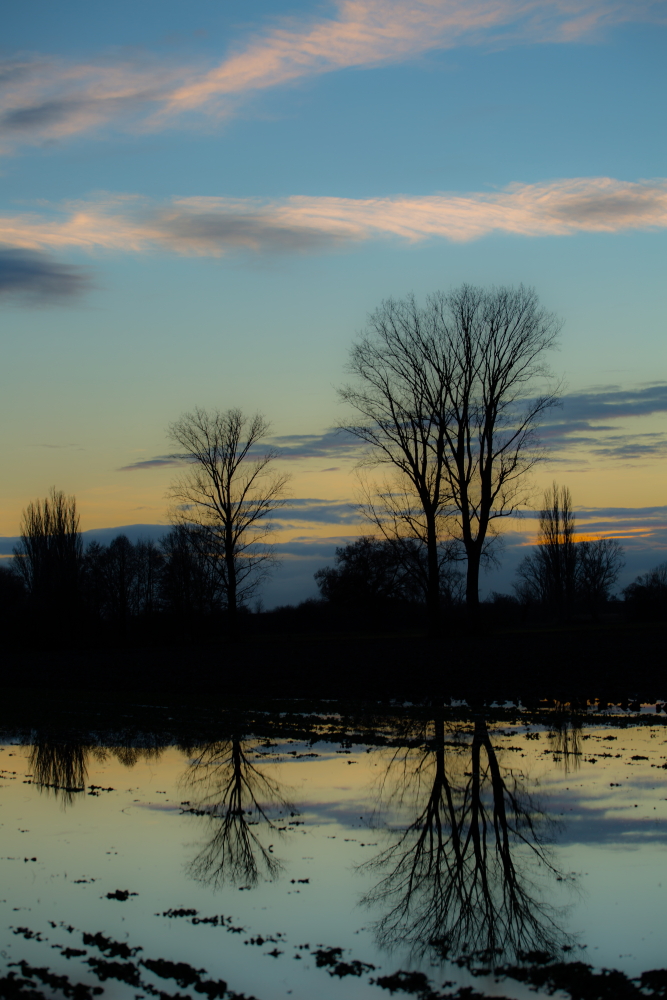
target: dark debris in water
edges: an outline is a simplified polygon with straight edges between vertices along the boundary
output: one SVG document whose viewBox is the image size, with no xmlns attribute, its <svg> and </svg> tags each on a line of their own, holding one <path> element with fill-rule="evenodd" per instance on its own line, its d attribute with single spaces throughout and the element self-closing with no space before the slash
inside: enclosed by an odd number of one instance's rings
<svg viewBox="0 0 667 1000">
<path fill-rule="evenodd" d="M 72 983 L 67 976 L 55 974 L 45 967 L 34 967 L 24 960 L 9 964 L 20 968 L 24 981 L 17 981 L 11 972 L 5 979 L 0 979 L 0 996 L 8 998 L 15 996 L 25 998 L 34 997 L 45 998 L 45 994 L 41 992 L 36 992 L 36 979 L 52 990 L 57 990 L 70 1000 L 90 1000 L 104 992 L 101 987 L 91 986 L 81 983 Z"/>
<path fill-rule="evenodd" d="M 222 927 L 230 933 L 234 933 L 239 934 L 244 932 L 245 928 L 233 925 L 231 917 L 227 917 L 221 914 L 204 917 L 198 916 L 199 911 L 191 908 L 171 908 L 161 913 L 156 913 L 155 916 L 160 916 L 172 919 L 177 918 L 185 918 L 193 925 L 205 925 L 218 926 Z"/>
<path fill-rule="evenodd" d="M 388 990 L 391 994 L 398 993 L 410 994 L 417 997 L 421 1000 L 440 1000 L 454 996 L 466 997 L 470 1000 L 476 1000 L 483 996 L 471 991 L 455 995 L 438 993 L 434 990 L 430 981 L 423 972 L 399 970 L 395 974 L 375 978 L 370 981 L 384 990 Z M 503 1000 L 502 996 L 495 1000 Z M 447 982 L 446 986 L 453 985 Z"/>
<path fill-rule="evenodd" d="M 114 899 L 120 901 L 127 901 L 130 896 L 137 896 L 138 893 L 127 890 L 120 890 L 118 889 L 113 892 L 106 893 L 106 899 Z"/>
<path fill-rule="evenodd" d="M 18 935 L 22 936 L 27 940 L 34 940 L 42 943 L 45 939 L 41 937 L 40 932 L 36 932 L 26 927 L 18 927 L 16 928 L 11 928 L 14 935 Z"/>
<path fill-rule="evenodd" d="M 82 936 L 84 944 L 90 947 L 95 947 L 109 958 L 119 958 L 128 959 L 133 957 L 139 952 L 143 950 L 141 947 L 130 947 L 124 942 L 119 942 L 107 937 L 100 932 L 93 934 L 83 932 Z"/>
<path fill-rule="evenodd" d="M 142 960 L 141 965 L 159 977 L 173 979 L 183 988 L 192 987 L 195 992 L 206 995 L 211 1000 L 222 1000 L 229 995 L 226 982 L 222 980 L 203 980 L 200 975 L 206 971 L 202 969 L 198 970 L 186 963 L 174 962 L 164 959 L 150 960 L 152 959 Z"/>
<path fill-rule="evenodd" d="M 351 976 L 359 977 L 366 972 L 374 970 L 375 966 L 369 963 L 365 963 L 358 960 L 352 960 L 348 962 L 343 960 L 343 949 L 339 947 L 333 947 L 325 948 L 321 946 L 312 952 L 318 967 L 326 969 L 330 976 L 336 976 L 340 978 Z"/>
<path fill-rule="evenodd" d="M 87 960 L 87 965 L 89 965 L 99 980 L 103 982 L 109 979 L 112 979 L 127 983 L 129 985 L 137 987 L 141 987 L 141 982 L 139 970 L 135 964 L 131 962 L 125 962 L 111 961 L 94 957 Z"/>
<path fill-rule="evenodd" d="M 587 963 L 560 961 L 547 952 L 532 951 L 519 955 L 519 963 L 499 965 L 496 952 L 473 952 L 461 956 L 455 963 L 477 977 L 493 975 L 497 982 L 511 980 L 524 984 L 533 992 L 542 991 L 549 995 L 559 994 L 577 1000 L 667 1000 L 667 969 L 649 970 L 633 980 L 617 969 L 596 970 Z M 193 1000 L 193 994 L 199 994 L 211 1000 L 256 1000 L 228 989 L 226 981 L 207 978 L 206 970 L 166 959 L 135 958 L 142 948 L 113 940 L 100 932 L 94 934 L 83 932 L 83 944 L 98 950 L 104 956 L 87 958 L 84 963 L 102 983 L 111 980 L 123 982 L 161 1000 Z M 100 988 L 73 982 L 66 976 L 56 974 L 44 967 L 34 967 L 24 960 L 9 964 L 20 969 L 21 977 L 12 972 L 0 980 L 0 999 L 51 1000 L 54 989 L 68 1000 L 91 1000 L 104 991 Z M 420 1000 L 490 1000 L 489 995 L 467 986 L 458 988 L 453 982 L 444 982 L 440 988 L 422 972 L 399 970 L 393 974 L 367 978 L 367 982 L 391 993 L 409 994 Z M 372 964 L 355 959 L 346 960 L 344 948 L 319 945 L 311 951 L 316 966 L 334 977 L 361 977 L 376 970 Z M 180 988 L 188 990 L 187 996 L 164 992 L 145 980 L 143 969 L 162 979 L 173 979 Z M 192 922 L 214 922 L 233 930 L 230 917 L 195 918 L 188 911 L 166 910 L 164 916 L 186 916 Z M 13 933 L 40 943 L 47 941 L 29 927 L 19 927 Z M 283 934 L 272 937 L 255 937 L 244 943 L 256 945 L 283 943 Z M 66 958 L 85 957 L 86 951 L 53 945 Z M 49 921 L 50 926 L 72 933 L 75 929 L 68 924 Z M 275 947 L 264 955 L 276 958 L 285 953 Z M 311 950 L 308 944 L 295 946 L 299 951 Z M 508 1000 L 495 992 L 493 1000 Z M 46 994 L 39 986 L 47 987 Z"/>
<path fill-rule="evenodd" d="M 256 1000 L 256 998 L 229 990 L 225 981 L 205 978 L 207 970 L 195 968 L 186 962 L 176 962 L 161 958 L 132 960 L 142 948 L 113 940 L 100 932 L 94 934 L 83 932 L 82 937 L 85 944 L 100 951 L 105 957 L 90 957 L 84 962 L 101 982 L 112 980 L 125 983 L 161 1000 L 192 1000 L 193 994 L 200 994 L 211 1000 Z M 22 978 L 13 972 L 0 979 L 0 997 L 4 1000 L 52 1000 L 52 990 L 56 991 L 69 1000 L 93 1000 L 105 991 L 101 987 L 72 982 L 67 976 L 55 974 L 45 967 L 35 967 L 23 960 L 9 965 L 21 968 Z M 190 990 L 187 995 L 167 993 L 157 988 L 143 978 L 143 969 L 162 979 L 172 979 L 182 988 Z M 61 954 L 68 958 L 85 956 L 87 951 L 52 945 L 61 949 Z M 44 941 L 40 934 L 27 927 L 16 930 L 29 940 Z M 49 921 L 54 928 L 60 926 L 67 931 L 75 931 L 70 926 Z M 38 987 L 40 983 L 49 988 L 47 994 Z"/>
</svg>

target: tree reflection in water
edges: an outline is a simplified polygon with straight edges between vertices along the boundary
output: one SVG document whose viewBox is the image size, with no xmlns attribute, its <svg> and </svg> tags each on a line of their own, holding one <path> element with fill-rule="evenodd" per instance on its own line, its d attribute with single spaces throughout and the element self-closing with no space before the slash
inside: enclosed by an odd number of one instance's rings
<svg viewBox="0 0 667 1000">
<path fill-rule="evenodd" d="M 582 720 L 578 716 L 568 713 L 563 706 L 553 719 L 548 737 L 552 752 L 555 758 L 562 766 L 566 773 L 572 770 L 576 770 L 580 767 L 582 728 Z"/>
<path fill-rule="evenodd" d="M 452 959 L 471 953 L 517 958 L 532 951 L 552 954 L 569 942 L 558 922 L 558 910 L 544 899 L 541 883 L 547 878 L 563 879 L 550 856 L 548 843 L 553 825 L 529 791 L 525 776 L 501 765 L 483 720 L 476 721 L 471 743 L 446 744 L 444 722 L 438 718 L 425 745 L 396 752 L 389 763 L 382 784 L 383 806 L 414 817 L 390 846 L 361 867 L 381 877 L 363 899 L 364 904 L 385 910 L 375 926 L 380 947 L 408 946 L 416 957 L 429 953 Z"/>
<path fill-rule="evenodd" d="M 31 745 L 28 757 L 33 782 L 41 792 L 54 795 L 65 806 L 71 805 L 75 800 L 76 795 L 85 792 L 88 782 L 88 771 L 91 757 L 98 763 L 102 764 L 111 757 L 115 757 L 124 767 L 132 768 L 140 759 L 158 760 L 164 748 L 156 747 L 133 747 L 129 746 L 107 747 L 75 741 L 63 741 L 41 736 Z"/>
<path fill-rule="evenodd" d="M 261 838 L 261 828 L 280 835 L 280 831 L 270 816 L 270 811 L 297 813 L 286 799 L 279 783 L 250 761 L 249 754 L 255 745 L 236 737 L 198 747 L 183 780 L 195 811 L 204 811 L 212 832 L 203 847 L 188 867 L 190 875 L 197 880 L 217 888 L 227 883 L 255 886 L 261 879 L 273 879 L 282 868 L 282 863 L 272 853 L 272 844 L 265 845 Z"/>
</svg>

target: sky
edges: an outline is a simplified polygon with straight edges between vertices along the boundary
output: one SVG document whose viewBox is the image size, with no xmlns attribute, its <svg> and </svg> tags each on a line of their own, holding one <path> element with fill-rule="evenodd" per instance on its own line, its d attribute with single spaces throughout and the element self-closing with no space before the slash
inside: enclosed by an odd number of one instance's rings
<svg viewBox="0 0 667 1000">
<path fill-rule="evenodd" d="M 546 419 L 542 434 L 547 459 L 534 475 L 535 496 L 554 479 L 571 488 L 582 535 L 611 534 L 626 546 L 629 579 L 667 557 L 666 145 L 663 98 L 667 89 L 667 0 L 357 0 L 242 4 L 237 0 L 48 3 L 25 0 L 5 13 L 0 52 L 0 452 L 0 554 L 9 554 L 25 505 L 54 486 L 76 496 L 85 532 L 142 524 L 144 535 L 168 523 L 167 489 L 175 474 L 167 425 L 195 406 L 260 410 L 270 421 L 282 469 L 292 472 L 292 498 L 275 538 L 285 564 L 265 594 L 270 605 L 314 593 L 312 570 L 332 558 L 334 546 L 365 530 L 354 507 L 357 449 L 334 429 L 347 416 L 336 395 L 352 341 L 381 300 L 471 284 L 533 286 L 542 304 L 564 320 L 560 346 L 549 361 L 564 385 L 563 404 Z M 535 535 L 536 519 L 509 522 L 503 566 L 485 586 L 509 590 L 510 571 Z"/>
</svg>

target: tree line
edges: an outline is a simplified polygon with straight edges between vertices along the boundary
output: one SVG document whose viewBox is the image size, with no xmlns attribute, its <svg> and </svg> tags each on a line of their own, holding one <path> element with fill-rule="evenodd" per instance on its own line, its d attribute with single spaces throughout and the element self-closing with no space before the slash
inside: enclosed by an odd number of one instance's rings
<svg viewBox="0 0 667 1000">
<path fill-rule="evenodd" d="M 5 610 L 23 611 L 46 631 L 71 638 L 73 629 L 99 627 L 110 636 L 123 637 L 136 630 L 136 623 L 149 624 L 159 618 L 172 620 L 177 627 L 192 626 L 220 615 L 227 608 L 223 583 L 211 560 L 203 555 L 194 530 L 177 524 L 157 543 L 151 539 L 140 539 L 133 544 L 125 534 L 119 534 L 107 546 L 94 541 L 84 547 L 75 498 L 53 488 L 46 498 L 30 504 L 24 513 L 21 536 L 10 567 L 0 567 L 0 600 Z"/>
<path fill-rule="evenodd" d="M 483 289 L 465 285 L 448 293 L 435 293 L 420 306 L 413 297 L 383 301 L 349 351 L 348 381 L 338 393 L 353 415 L 340 425 L 365 445 L 361 466 L 359 508 L 372 532 L 336 552 L 336 565 L 316 572 L 321 599 L 331 605 L 368 607 L 392 603 L 422 609 L 430 636 L 438 636 L 446 611 L 464 606 L 470 623 L 480 616 L 479 569 L 497 558 L 494 543 L 503 520 L 531 502 L 529 474 L 542 456 L 536 434 L 542 417 L 558 400 L 560 388 L 545 360 L 561 329 L 559 320 L 541 307 L 534 291 L 523 287 Z M 288 476 L 275 470 L 276 451 L 263 445 L 270 427 L 263 415 L 245 416 L 240 409 L 216 410 L 196 408 L 170 425 L 169 434 L 185 464 L 170 489 L 172 531 L 158 544 L 119 537 L 106 547 L 95 543 L 83 549 L 75 500 L 56 490 L 26 508 L 12 567 L 0 575 L 5 604 L 24 595 L 33 610 L 63 621 L 78 609 L 123 631 L 130 621 L 167 613 L 174 619 L 223 616 L 228 637 L 238 637 L 239 618 L 275 561 L 269 538 L 273 516 L 288 500 Z M 608 600 L 624 560 L 614 539 L 575 539 L 572 501 L 567 489 L 554 485 L 544 496 L 537 547 L 521 562 L 514 595 L 495 595 L 494 603 L 539 609 L 566 618 L 582 608 L 597 617 Z M 662 604 L 664 566 L 629 588 L 625 598 L 636 607 Z"/>
<path fill-rule="evenodd" d="M 667 562 L 638 577 L 621 591 L 622 605 L 614 590 L 625 563 L 624 551 L 617 539 L 605 537 L 578 539 L 575 531 L 576 517 L 569 489 L 555 483 L 543 493 L 537 541 L 523 558 L 516 571 L 511 593 L 492 592 L 483 603 L 483 610 L 495 620 L 546 620 L 567 621 L 576 618 L 598 619 L 605 611 L 622 612 L 629 618 L 651 620 L 667 618 Z M 417 546 L 390 539 L 365 536 L 336 549 L 335 565 L 318 570 L 315 575 L 321 598 L 340 607 L 371 609 L 407 601 L 425 607 L 427 583 L 424 551 Z M 465 576 L 461 567 L 465 558 L 458 547 L 450 542 L 439 547 L 440 620 L 449 612 L 465 612 Z"/>
</svg>

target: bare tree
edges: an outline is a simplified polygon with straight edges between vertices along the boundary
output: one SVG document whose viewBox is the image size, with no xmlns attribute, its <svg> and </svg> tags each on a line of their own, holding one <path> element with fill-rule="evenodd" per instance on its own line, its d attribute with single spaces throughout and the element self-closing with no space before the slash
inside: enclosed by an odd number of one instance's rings
<svg viewBox="0 0 667 1000">
<path fill-rule="evenodd" d="M 637 577 L 632 583 L 623 590 L 624 600 L 628 609 L 633 617 L 646 620 L 655 619 L 663 619 L 667 617 L 667 562 L 663 562 L 650 571 Z"/>
<path fill-rule="evenodd" d="M 571 609 L 574 597 L 576 581 L 577 553 L 575 545 L 575 518 L 570 490 L 566 486 L 560 487 L 555 482 L 544 492 L 544 505 L 540 517 L 539 550 L 549 569 L 548 577 L 552 592 L 552 601 L 567 614 Z"/>
<path fill-rule="evenodd" d="M 347 425 L 347 429 L 372 447 L 370 460 L 391 464 L 396 469 L 408 503 L 401 501 L 405 532 L 425 539 L 429 561 L 431 609 L 436 605 L 438 590 L 437 548 L 444 529 L 453 531 L 464 547 L 467 561 L 466 603 L 473 612 L 479 607 L 479 567 L 494 520 L 514 513 L 528 498 L 527 475 L 539 457 L 534 434 L 541 415 L 557 399 L 557 389 L 543 387 L 550 374 L 543 356 L 554 344 L 561 325 L 554 316 L 540 307 L 535 291 L 523 287 L 483 289 L 465 285 L 449 294 L 435 293 L 420 309 L 412 297 L 398 302 L 389 299 L 370 317 L 369 328 L 352 350 L 348 368 L 354 380 L 339 392 L 363 417 L 363 423 Z"/>
<path fill-rule="evenodd" d="M 575 515 L 569 488 L 554 483 L 544 493 L 537 544 L 533 551 L 523 559 L 517 570 L 519 581 L 515 588 L 520 599 L 525 602 L 542 605 L 555 611 L 559 616 L 568 617 L 572 612 L 575 602 L 579 602 L 595 616 L 606 601 L 624 563 L 622 546 L 614 539 L 599 538 L 591 540 L 575 541 Z"/>
<path fill-rule="evenodd" d="M 427 576 L 427 608 L 431 633 L 437 632 L 440 588 L 439 544 L 443 537 L 444 523 L 451 501 L 451 491 L 446 478 L 445 435 L 449 374 L 448 363 L 433 309 L 419 309 L 412 295 L 403 301 L 387 300 L 370 316 L 367 333 L 352 347 L 348 369 L 354 380 L 339 391 L 341 398 L 355 408 L 362 417 L 362 423 L 345 425 L 347 429 L 371 447 L 370 460 L 393 466 L 393 479 L 374 490 L 366 484 L 365 506 L 370 518 L 386 536 L 418 538 L 426 548 Z"/>
<path fill-rule="evenodd" d="M 190 466 L 170 488 L 169 495 L 175 503 L 172 512 L 173 523 L 191 527 L 193 541 L 215 568 L 220 577 L 226 600 L 230 638 L 236 638 L 238 633 L 238 609 L 249 597 L 270 567 L 271 553 L 263 544 L 271 527 L 268 516 L 286 503 L 286 485 L 290 476 L 271 472 L 269 466 L 277 456 L 270 448 L 255 458 L 261 441 L 269 430 L 269 423 L 259 413 L 248 419 L 238 408 L 224 411 L 197 408 L 169 426 L 169 434 L 184 450 Z"/>
<path fill-rule="evenodd" d="M 83 548 L 75 497 L 66 495 L 53 487 L 46 498 L 29 504 L 23 513 L 20 542 L 14 549 L 16 571 L 23 580 L 32 599 L 42 606 L 61 613 L 66 608 L 72 609 L 77 599 L 83 556 Z"/>
<path fill-rule="evenodd" d="M 543 507 L 540 513 L 538 540 L 536 549 L 523 560 L 517 571 L 520 581 L 518 588 L 519 596 L 532 602 L 551 607 L 560 615 L 566 616 L 570 614 L 574 600 L 577 577 L 577 547 L 575 541 L 575 517 L 570 490 L 566 487 L 559 487 L 555 482 L 543 493 Z"/>
<path fill-rule="evenodd" d="M 160 542 L 165 561 L 160 578 L 160 598 L 162 606 L 170 613 L 181 620 L 209 616 L 220 609 L 222 602 L 222 590 L 220 578 L 211 562 L 194 542 L 194 533 L 187 525 L 181 524 L 173 528 Z"/>
<path fill-rule="evenodd" d="M 595 619 L 599 613 L 600 609 L 609 599 L 612 587 L 617 581 L 625 562 L 622 547 L 616 539 L 606 538 L 593 539 L 577 543 L 577 591 L 585 606 L 587 606 Z"/>
</svg>

